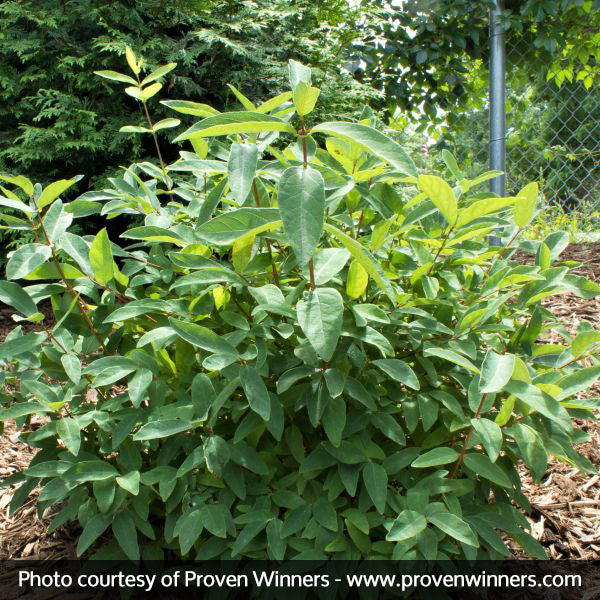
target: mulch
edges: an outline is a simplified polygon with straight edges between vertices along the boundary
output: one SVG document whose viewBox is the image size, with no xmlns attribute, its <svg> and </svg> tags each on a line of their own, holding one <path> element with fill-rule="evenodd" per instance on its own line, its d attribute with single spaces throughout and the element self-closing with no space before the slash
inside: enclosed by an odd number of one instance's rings
<svg viewBox="0 0 600 600">
<path fill-rule="evenodd" d="M 533 536 L 544 546 L 549 557 L 555 559 L 600 559 L 600 423 L 579 421 L 575 424 L 589 435 L 589 441 L 575 448 L 586 457 L 598 468 L 595 474 L 582 473 L 550 456 L 548 469 L 541 482 L 535 483 L 524 466 L 520 470 L 524 493 L 530 501 L 534 511 L 527 517 L 531 524 Z M 75 558 L 75 549 L 79 530 L 75 524 L 65 525 L 49 535 L 46 528 L 59 508 L 51 508 L 41 517 L 35 513 L 35 490 L 23 507 L 13 515 L 9 516 L 9 504 L 15 488 L 0 489 L 0 559 L 48 559 Z M 600 298 L 587 300 L 569 296 L 545 298 L 543 305 L 563 321 L 573 333 L 584 319 L 600 330 Z M 26 466 L 36 452 L 20 441 L 11 422 L 0 437 L 0 480 Z M 600 283 L 600 243 L 570 246 L 560 258 L 564 260 L 575 260 L 582 263 L 576 272 Z M 12 311 L 8 308 L 0 308 L 0 340 L 16 325 L 10 318 Z M 516 545 L 512 548 L 515 558 L 526 558 L 521 549 Z M 597 384 L 588 394 L 593 397 L 600 397 L 600 385 Z M 519 261 L 530 262 L 531 256 L 519 255 Z"/>
</svg>

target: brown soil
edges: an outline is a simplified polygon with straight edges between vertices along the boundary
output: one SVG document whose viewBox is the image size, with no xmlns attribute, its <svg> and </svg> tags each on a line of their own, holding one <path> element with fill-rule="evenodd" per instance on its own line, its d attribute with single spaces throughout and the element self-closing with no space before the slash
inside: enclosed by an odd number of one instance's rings
<svg viewBox="0 0 600 600">
<path fill-rule="evenodd" d="M 581 473 L 550 456 L 548 469 L 540 483 L 534 483 L 527 469 L 520 469 L 524 494 L 529 498 L 533 508 L 532 514 L 528 516 L 533 534 L 544 546 L 549 557 L 557 559 L 600 559 L 600 424 L 596 422 L 580 422 L 576 425 L 588 433 L 589 441 L 575 448 L 599 468 L 595 474 Z M 57 510 L 51 508 L 41 519 L 35 512 L 35 491 L 21 509 L 9 517 L 9 505 L 15 487 L 0 489 L 0 559 L 34 558 L 39 559 L 74 558 L 78 530 L 75 525 L 68 525 L 51 534 L 46 533 L 47 527 Z M 587 300 L 569 296 L 546 298 L 542 303 L 573 331 L 583 319 L 600 329 L 600 298 Z M 0 480 L 26 466 L 35 452 L 20 441 L 11 422 L 0 437 Z M 564 260 L 577 260 L 583 264 L 575 272 L 600 283 L 600 243 L 569 247 L 560 258 Z M 0 340 L 16 325 L 10 318 L 12 309 L 0 307 Z M 587 393 L 595 397 L 600 396 L 600 384 Z M 520 262 L 532 262 L 529 255 L 518 255 Z M 515 557 L 525 557 L 519 547 L 513 547 Z M 557 333 L 550 332 L 550 340 L 558 341 Z"/>
</svg>

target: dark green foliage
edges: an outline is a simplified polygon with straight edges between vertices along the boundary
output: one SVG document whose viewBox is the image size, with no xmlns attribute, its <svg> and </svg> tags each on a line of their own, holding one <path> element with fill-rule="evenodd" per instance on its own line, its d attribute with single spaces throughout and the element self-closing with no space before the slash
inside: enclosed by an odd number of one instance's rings
<svg viewBox="0 0 600 600">
<path fill-rule="evenodd" d="M 225 84 L 233 84 L 254 100 L 261 100 L 281 86 L 288 59 L 295 58 L 316 66 L 315 79 L 322 79 L 328 118 L 356 117 L 372 92 L 340 72 L 338 56 L 352 39 L 353 23 L 358 13 L 339 0 L 317 2 L 204 0 L 193 2 L 74 0 L 21 1 L 11 0 L 0 3 L 0 170 L 27 173 L 34 181 L 48 182 L 63 174 L 87 173 L 89 186 L 98 178 L 117 173 L 119 165 L 154 154 L 152 142 L 142 144 L 139 137 L 116 133 L 139 110 L 134 101 L 106 83 L 99 84 L 92 71 L 119 68 L 126 44 L 146 58 L 145 69 L 169 62 L 178 62 L 177 73 L 167 78 L 163 98 L 182 98 L 209 103 L 220 109 L 238 103 Z M 167 108 L 152 106 L 153 115 L 157 120 L 167 115 Z M 137 120 L 142 125 L 145 117 L 140 110 Z M 170 153 L 170 158 L 177 156 L 175 146 Z"/>
</svg>

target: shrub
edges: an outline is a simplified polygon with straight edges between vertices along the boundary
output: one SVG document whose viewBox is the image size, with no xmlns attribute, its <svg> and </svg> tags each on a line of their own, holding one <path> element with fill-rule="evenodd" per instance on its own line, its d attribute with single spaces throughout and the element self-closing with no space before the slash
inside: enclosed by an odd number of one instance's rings
<svg viewBox="0 0 600 600">
<path fill-rule="evenodd" d="M 43 189 L 23 177 L 4 177 L 14 188 L 1 203 L 23 212 L 22 227 L 31 227 L 37 239 L 10 254 L 0 297 L 20 314 L 14 320 L 39 323 L 44 331 L 25 333 L 19 324 L 0 346 L 5 390 L 0 420 L 15 420 L 25 442 L 40 450 L 26 470 L 5 480 L 4 485 L 21 483 L 9 508 L 14 512 L 39 483 L 38 511 L 61 503 L 50 529 L 74 519 L 83 527 L 76 551 L 81 555 L 106 532 L 108 543 L 97 555 L 153 558 L 177 555 L 194 558 L 497 558 L 508 554 L 501 531 L 538 557 L 545 552 L 527 532 L 527 520 L 515 506 L 527 507 L 516 466 L 522 460 L 539 480 L 550 455 L 586 471 L 594 467 L 571 448 L 587 436 L 572 425 L 572 417 L 590 418 L 594 402 L 576 396 L 599 376 L 598 332 L 582 328 L 573 340 L 540 303 L 543 297 L 568 292 L 585 297 L 597 296 L 600 289 L 559 262 L 569 237 L 559 231 L 527 246 L 537 252 L 534 266 L 519 266 L 509 259 L 518 235 L 533 217 L 538 196 L 536 183 L 528 185 L 516 198 L 498 198 L 474 189 L 495 174 L 464 180 L 450 155 L 443 156 L 457 179 L 453 187 L 437 176 L 417 173 L 411 158 L 391 139 L 363 122 L 329 122 L 310 127 L 306 121 L 319 95 L 305 66 L 290 62 L 291 91 L 244 111 L 220 113 L 209 107 L 181 101 L 169 103 L 178 112 L 205 116 L 177 138 L 193 142 L 195 150 L 164 169 L 149 163 L 131 165 L 109 190 L 85 194 L 67 205 L 58 198 L 75 180 L 60 180 Z M 69 233 L 73 219 L 98 209 L 108 219 L 124 213 L 141 215 L 145 224 L 126 231 L 119 246 L 103 230 L 90 239 Z M 501 225 L 512 239 L 502 248 L 488 247 L 485 236 Z M 49 298 L 57 321 L 46 325 L 37 304 Z M 564 342 L 548 343 L 541 334 L 555 328 Z M 150 92 L 134 81 L 132 95 L 145 99 Z M 32 415 L 43 416 L 44 423 L 33 430 L 26 426 Z M 290 144 L 280 153 L 271 144 L 286 135 Z M 408 202 L 395 190 L 400 183 L 413 191 Z"/>
</svg>

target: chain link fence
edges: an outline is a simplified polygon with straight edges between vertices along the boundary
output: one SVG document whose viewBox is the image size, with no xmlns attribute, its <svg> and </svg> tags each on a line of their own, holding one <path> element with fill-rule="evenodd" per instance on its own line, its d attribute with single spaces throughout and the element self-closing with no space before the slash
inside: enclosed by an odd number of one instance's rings
<svg viewBox="0 0 600 600">
<path fill-rule="evenodd" d="M 506 50 L 506 194 L 513 194 L 530 181 L 539 181 L 548 204 L 570 211 L 600 214 L 600 90 L 597 84 L 587 89 L 582 81 L 566 80 L 559 87 L 553 79 L 547 80 L 547 69 L 540 68 L 539 73 L 533 74 L 527 63 L 527 48 L 508 43 Z M 454 137 L 444 142 L 455 155 L 467 174 L 473 176 L 489 168 L 489 99 L 485 82 L 489 81 L 488 65 L 481 63 L 473 65 L 472 76 L 485 84 L 481 86 L 481 97 L 473 100 L 465 112 L 449 123 Z"/>
</svg>

